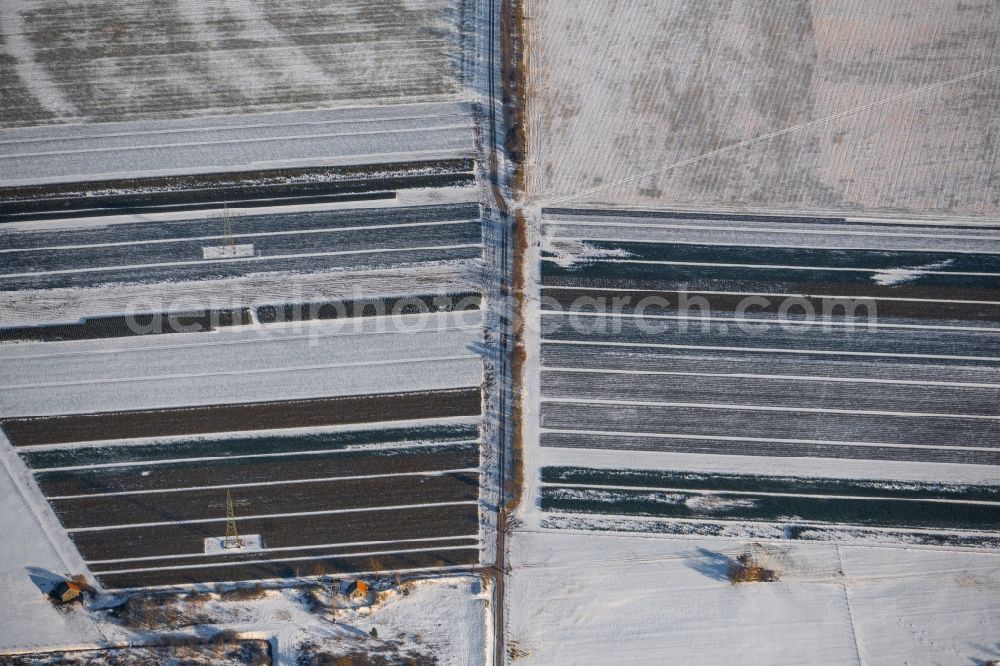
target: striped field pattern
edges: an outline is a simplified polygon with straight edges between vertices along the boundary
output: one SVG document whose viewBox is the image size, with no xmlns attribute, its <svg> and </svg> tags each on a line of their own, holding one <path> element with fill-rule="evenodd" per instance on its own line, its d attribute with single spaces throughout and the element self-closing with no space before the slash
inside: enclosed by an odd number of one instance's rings
<svg viewBox="0 0 1000 666">
<path fill-rule="evenodd" d="M 756 456 L 999 465 L 1000 458 L 1000 234 L 996 229 L 877 223 L 832 219 L 548 209 L 544 210 L 541 303 L 541 445 L 545 447 Z M 886 510 L 887 518 L 850 500 L 822 498 L 820 508 L 768 497 L 766 510 L 737 512 L 741 519 L 773 520 L 823 515 L 823 521 L 882 526 L 987 529 L 1000 527 L 992 494 L 969 512 Z M 649 513 L 630 490 L 605 481 L 597 485 L 608 513 Z M 582 494 L 545 486 L 542 506 L 560 510 L 595 509 L 594 487 Z M 655 482 L 641 492 L 677 488 Z"/>
</svg>

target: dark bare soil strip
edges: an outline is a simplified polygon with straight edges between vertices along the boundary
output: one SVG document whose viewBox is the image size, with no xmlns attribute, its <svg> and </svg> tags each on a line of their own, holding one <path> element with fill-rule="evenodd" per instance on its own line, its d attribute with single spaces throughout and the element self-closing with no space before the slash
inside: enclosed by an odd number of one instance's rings
<svg viewBox="0 0 1000 666">
<path fill-rule="evenodd" d="M 245 664 L 249 666 L 272 663 L 271 643 L 265 640 L 251 640 L 235 639 L 233 634 L 222 631 L 219 636 L 208 638 L 186 636 L 160 645 L 135 645 L 97 649 L 77 650 L 73 649 L 6 656 L 0 655 L 0 664 L 7 666 L 57 666 L 75 664 L 86 664 L 94 666 L 146 666 L 150 664 L 184 664 L 188 666 L 215 664 Z"/>
<path fill-rule="evenodd" d="M 570 484 L 612 485 L 654 487 L 676 489 L 723 490 L 730 491 L 865 496 L 900 498 L 970 500 L 975 501 L 1000 501 L 1000 486 L 952 484 L 905 481 L 896 481 L 755 475 L 745 474 L 721 474 L 629 469 L 600 469 L 562 466 L 541 468 L 541 477 L 544 482 Z"/>
<path fill-rule="evenodd" d="M 392 191 L 366 191 L 368 192 L 322 194 L 307 196 L 293 196 L 278 198 L 245 198 L 221 201 L 217 199 L 211 199 L 198 203 L 165 204 L 161 205 L 144 205 L 108 204 L 104 207 L 81 209 L 64 209 L 54 212 L 46 211 L 0 215 L 0 223 L 19 221 L 34 221 L 63 218 L 69 216 L 76 218 L 98 217 L 122 214 L 138 215 L 151 213 L 212 211 L 217 209 L 224 203 L 233 208 L 271 206 L 278 206 L 343 202 L 359 202 L 395 199 L 398 193 Z"/>
<path fill-rule="evenodd" d="M 261 563 L 224 567 L 209 567 L 186 570 L 171 570 L 99 575 L 98 580 L 107 588 L 115 589 L 170 585 L 180 585 L 241 580 L 258 580 L 372 571 L 435 568 L 451 566 L 473 566 L 479 563 L 479 549 L 449 550 L 350 557 L 338 557 L 318 558 L 304 561 Z"/>
<path fill-rule="evenodd" d="M 638 312 L 655 315 L 677 314 L 680 304 L 705 301 L 710 304 L 712 316 L 722 313 L 735 313 L 738 307 L 747 305 L 746 295 L 736 295 L 677 291 L 673 290 L 660 291 L 654 290 L 626 291 L 610 288 L 596 288 L 584 290 L 551 287 L 543 290 L 542 310 L 567 310 L 574 308 L 585 310 L 629 313 Z M 833 321 L 846 319 L 850 314 L 865 321 L 872 317 L 902 319 L 966 322 L 1000 322 L 1000 308 L 992 303 L 960 303 L 936 301 L 901 301 L 877 299 L 868 307 L 863 302 L 851 303 L 849 298 L 839 299 L 814 296 L 801 296 L 796 301 L 802 304 L 783 316 L 798 314 L 806 307 L 821 316 L 827 315 Z M 740 312 L 740 316 L 779 315 L 784 299 L 773 296 L 766 304 L 756 303 Z M 691 314 L 702 317 L 701 309 L 694 309 Z"/>
<path fill-rule="evenodd" d="M 973 387 L 957 386 L 804 381 L 784 378 L 746 378 L 588 372 L 564 372 L 542 371 L 541 376 L 541 389 L 545 397 L 600 400 L 605 399 L 748 405 L 764 405 L 771 407 L 870 410 L 875 405 L 881 411 L 931 413 L 956 413 L 985 416 L 1000 416 L 1000 387 Z"/>
<path fill-rule="evenodd" d="M 260 306 L 256 309 L 258 319 L 262 324 L 366 317 L 477 310 L 481 308 L 481 294 L 473 291 L 447 294 L 431 294 L 382 298 L 375 298 Z"/>
<path fill-rule="evenodd" d="M 542 260 L 543 286 L 615 286 L 625 288 L 676 290 L 744 291 L 765 293 L 828 294 L 875 297 L 902 297 L 906 294 L 921 294 L 917 298 L 933 298 L 932 294 L 949 293 L 952 300 L 991 300 L 985 294 L 996 294 L 996 277 L 927 272 L 914 277 L 904 285 L 880 285 L 874 281 L 875 271 L 841 271 L 805 268 L 791 269 L 763 266 L 687 266 L 683 265 L 623 263 L 612 260 L 561 266 L 550 260 Z"/>
<path fill-rule="evenodd" d="M 454 221 L 476 221 L 481 211 L 476 203 L 454 203 L 386 208 L 356 208 L 315 211 L 286 211 L 248 215 L 233 210 L 230 221 L 234 238 L 254 234 L 276 234 L 312 231 L 322 232 L 355 227 L 375 227 L 398 224 L 415 224 Z M 38 250 L 54 246 L 101 245 L 156 240 L 174 241 L 224 235 L 225 227 L 220 206 L 215 216 L 193 215 L 188 219 L 173 220 L 168 223 L 158 220 L 135 220 L 128 223 L 52 230 L 13 230 L 0 226 L 0 250 Z"/>
<path fill-rule="evenodd" d="M 1000 345 L 992 344 L 997 334 L 945 328 L 931 331 L 919 329 L 872 328 L 862 324 L 852 327 L 837 327 L 818 321 L 811 325 L 784 323 L 753 322 L 745 327 L 734 326 L 724 319 L 685 321 L 583 316 L 564 313 L 542 318 L 545 340 L 587 341 L 597 343 L 686 346 L 697 348 L 716 347 L 708 352 L 754 350 L 781 351 L 794 354 L 798 358 L 813 354 L 833 360 L 872 360 L 852 354 L 884 355 L 891 361 L 947 363 L 955 360 L 967 365 L 997 365 L 1000 361 Z"/>
<path fill-rule="evenodd" d="M 472 468 L 478 467 L 478 444 L 470 443 L 439 448 L 390 448 L 366 451 L 259 458 L 241 458 L 120 467 L 39 472 L 35 477 L 45 495 L 52 496 L 150 490 L 202 486 L 268 482 L 378 474 Z"/>
<path fill-rule="evenodd" d="M 478 537 L 471 536 L 432 540 L 392 541 L 377 544 L 359 545 L 333 545 L 309 546 L 292 550 L 268 551 L 226 555 L 224 554 L 177 558 L 168 558 L 148 560 L 133 560 L 100 564 L 89 563 L 88 567 L 95 573 L 143 568 L 175 568 L 179 566 L 200 565 L 215 565 L 228 562 L 251 562 L 261 560 L 311 556 L 324 557 L 332 555 L 348 554 L 369 550 L 387 551 L 464 546 L 474 547 L 478 545 Z"/>
<path fill-rule="evenodd" d="M 735 435 L 751 438 L 893 444 L 978 447 L 1000 450 L 1000 421 L 993 419 L 966 419 L 950 416 L 922 416 L 891 414 L 815 413 L 804 411 L 771 411 L 754 408 L 652 405 L 542 403 L 541 419 L 543 428 L 635 432 L 724 438 Z M 960 413 L 961 406 L 957 405 L 948 413 Z"/>
<path fill-rule="evenodd" d="M 586 243 L 601 250 L 613 251 L 624 250 L 630 259 L 650 261 L 701 262 L 739 265 L 737 266 L 770 265 L 802 267 L 868 269 L 895 269 L 908 266 L 937 265 L 933 272 L 972 272 L 991 273 L 1000 269 L 1000 255 L 987 252 L 981 253 L 930 252 L 921 250 L 894 250 L 758 247 L 742 245 L 650 243 L 628 241 L 609 241 L 593 240 Z"/>
<path fill-rule="evenodd" d="M 246 519 L 236 518 L 240 534 L 260 534 L 266 547 L 273 548 L 295 547 L 348 542 L 383 541 L 478 535 L 478 505 L 462 505 L 393 509 L 285 517 L 271 517 Z M 224 512 L 220 519 L 210 522 L 160 526 L 133 527 L 70 533 L 83 557 L 88 560 L 116 559 L 204 553 L 204 538 L 224 536 L 226 531 Z M 301 511 L 308 512 L 309 506 L 301 506 Z"/>
<path fill-rule="evenodd" d="M 584 344 L 558 344 L 542 343 L 542 367 L 617 370 L 679 372 L 701 375 L 744 374 L 760 376 L 785 376 L 854 379 L 888 379 L 918 382 L 995 383 L 997 367 L 986 364 L 975 365 L 956 359 L 904 359 L 888 357 L 867 360 L 836 358 L 821 353 L 791 354 L 778 351 L 740 350 L 702 350 L 620 346 L 596 346 Z"/>
<path fill-rule="evenodd" d="M 0 222 L 58 216 L 93 209 L 132 213 L 134 208 L 188 205 L 210 202 L 243 201 L 337 194 L 353 194 L 377 191 L 381 192 L 416 187 L 439 187 L 474 183 L 472 160 L 461 159 L 346 167 L 314 167 L 260 171 L 160 177 L 10 187 L 0 188 Z"/>
<path fill-rule="evenodd" d="M 479 494 L 479 473 L 450 473 L 431 476 L 406 476 L 309 482 L 278 485 L 239 487 L 231 489 L 233 500 L 247 503 L 240 513 L 256 515 L 338 510 L 431 503 L 475 501 Z M 49 501 L 66 529 L 169 521 L 184 521 L 224 517 L 227 490 L 219 488 L 167 493 L 104 496 Z"/>
<path fill-rule="evenodd" d="M 634 437 L 627 434 L 615 435 L 594 435 L 583 433 L 542 433 L 541 446 L 572 448 L 592 448 L 597 449 L 663 451 L 689 453 L 778 457 L 808 457 L 875 460 L 898 460 L 905 461 L 1000 465 L 1000 451 L 949 449 L 888 447 L 875 445 L 867 446 L 826 444 L 793 443 L 774 441 L 758 441 L 750 442 L 696 439 Z"/>
<path fill-rule="evenodd" d="M 105 445 L 47 450 L 20 449 L 19 453 L 27 465 L 33 468 L 42 468 L 134 462 L 141 463 L 197 457 L 216 457 L 273 454 L 292 454 L 311 451 L 337 451 L 349 446 L 380 444 L 398 445 L 399 449 L 387 447 L 376 453 L 383 455 L 407 454 L 407 444 L 426 443 L 454 444 L 458 448 L 471 448 L 474 444 L 458 445 L 458 441 L 477 440 L 479 436 L 478 424 L 471 423 L 397 428 L 382 428 L 308 434 L 284 433 L 259 436 L 240 435 L 178 440 L 152 443 L 139 443 L 126 440 Z M 200 461 L 199 466 L 216 464 L 217 461 Z M 262 463 L 272 466 L 281 462 L 273 459 Z M 365 455 L 362 451 L 347 456 Z M 429 454 L 431 449 L 420 449 Z"/>
<path fill-rule="evenodd" d="M 951 503 L 889 499 L 860 499 L 764 495 L 716 496 L 669 491 L 568 488 L 548 486 L 541 490 L 541 506 L 544 511 L 648 516 L 693 519 L 734 520 L 745 521 L 842 523 L 871 527 L 990 530 L 1000 529 L 1000 505 Z"/>
<path fill-rule="evenodd" d="M 87 318 L 77 324 L 59 324 L 0 328 L 0 342 L 23 341 L 49 342 L 96 339 L 177 333 L 208 332 L 220 327 L 252 324 L 252 318 L 250 308 L 241 308 L 236 310 L 231 309 L 107 316 Z"/>
<path fill-rule="evenodd" d="M 13 445 L 19 446 L 147 437 L 156 437 L 236 431 L 322 426 L 416 419 L 479 415 L 481 411 L 481 389 L 477 387 L 422 392 L 366 395 L 316 399 L 115 412 L 2 419 L 1 423 Z"/>
</svg>

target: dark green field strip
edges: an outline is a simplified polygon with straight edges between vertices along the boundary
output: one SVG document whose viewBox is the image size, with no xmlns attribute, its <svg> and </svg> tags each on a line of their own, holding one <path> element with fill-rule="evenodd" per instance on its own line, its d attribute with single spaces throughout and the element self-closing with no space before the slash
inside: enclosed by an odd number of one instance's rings
<svg viewBox="0 0 1000 666">
<path fill-rule="evenodd" d="M 579 372 L 543 371 L 541 375 L 541 391 L 547 398 L 598 399 L 751 405 L 774 407 L 861 410 L 877 409 L 887 411 L 1000 416 L 1000 386 L 995 388 L 928 385 L 806 381 L 791 379 Z"/>
<path fill-rule="evenodd" d="M 709 436 L 734 436 L 769 439 L 825 440 L 879 444 L 907 444 L 914 445 L 983 447 L 1000 449 L 1000 420 L 968 419 L 940 416 L 902 416 L 883 414 L 856 414 L 771 411 L 727 407 L 723 408 L 598 404 L 543 403 L 541 419 L 543 428 L 656 433 Z"/>
<path fill-rule="evenodd" d="M 107 445 L 64 449 L 42 450 L 20 449 L 20 456 L 30 468 L 38 468 L 142 462 L 200 457 L 217 457 L 341 450 L 349 446 L 377 444 L 439 442 L 479 439 L 479 432 L 477 424 L 450 424 L 402 428 L 392 428 L 306 434 L 295 433 L 258 436 L 243 436 L 213 437 L 146 444 L 126 441 Z"/>
<path fill-rule="evenodd" d="M 365 511 L 284 517 L 236 518 L 240 534 L 260 534 L 267 548 L 287 548 L 347 542 L 383 541 L 478 535 L 478 506 L 474 504 Z M 210 522 L 121 528 L 69 533 L 85 560 L 119 559 L 204 553 L 204 539 L 225 536 L 225 522 L 223 518 Z"/>
<path fill-rule="evenodd" d="M 881 358 L 868 360 L 856 357 L 845 358 L 818 353 L 804 354 L 746 350 L 678 349 L 632 346 L 543 343 L 541 349 L 542 365 L 555 368 L 567 368 L 677 372 L 710 375 L 737 374 L 901 380 L 917 382 L 947 382 L 999 384 L 1000 358 L 996 364 L 966 365 L 954 360 Z"/>
<path fill-rule="evenodd" d="M 826 294 L 865 297 L 944 299 L 986 301 L 997 301 L 1000 278 L 989 276 L 971 276 L 925 273 L 899 284 L 884 285 L 875 281 L 876 273 L 872 271 L 841 271 L 752 267 L 683 266 L 662 264 L 644 264 L 604 261 L 563 267 L 551 261 L 542 260 L 542 285 L 546 287 L 565 286 L 662 290 L 715 291 L 736 291 L 771 294 Z"/>
<path fill-rule="evenodd" d="M 734 441 L 708 439 L 660 438 L 634 436 L 627 433 L 606 435 L 600 434 L 542 432 L 540 440 L 541 447 L 584 448 L 628 451 L 633 450 L 730 455 L 781 457 L 802 457 L 956 463 L 994 465 L 1000 464 L 1000 450 L 970 450 L 960 449 L 892 447 L 873 445 L 868 446 L 770 441 Z"/>
<path fill-rule="evenodd" d="M 964 253 L 897 250 L 759 247 L 739 245 L 711 244 L 682 244 L 589 240 L 585 240 L 586 244 L 602 250 L 627 252 L 629 259 L 649 261 L 693 262 L 698 263 L 784 266 L 819 268 L 906 269 L 921 267 L 938 272 L 1000 273 L 1000 255 L 988 253 Z"/>
<path fill-rule="evenodd" d="M 232 489 L 232 498 L 249 503 L 240 513 L 258 515 L 338 510 L 431 503 L 474 501 L 479 497 L 479 473 L 452 473 L 432 476 L 401 476 L 309 482 L 277 485 L 236 487 Z M 224 515 L 227 489 L 215 488 L 179 492 L 104 496 L 49 501 L 65 529 L 169 521 L 183 521 L 216 518 Z"/>
<path fill-rule="evenodd" d="M 362 252 L 478 244 L 482 242 L 482 225 L 477 219 L 454 223 L 419 226 L 360 228 L 345 232 L 338 230 L 317 230 L 307 234 L 278 232 L 266 235 L 224 237 L 222 227 L 206 230 L 209 238 L 195 239 L 180 239 L 151 243 L 66 247 L 13 252 L 4 255 L 3 275 L 57 271 L 79 271 L 92 268 L 105 270 L 111 267 L 127 268 L 139 266 L 201 262 L 204 258 L 204 248 L 226 246 L 231 242 L 235 245 L 251 244 L 253 257 L 278 259 L 305 253 L 330 252 Z"/>
<path fill-rule="evenodd" d="M 286 322 L 364 317 L 449 311 L 463 311 L 480 309 L 482 297 L 478 292 L 462 292 L 446 294 L 432 294 L 379 298 L 258 306 L 257 316 L 260 323 Z"/>
<path fill-rule="evenodd" d="M 36 479 L 44 494 L 52 496 L 121 492 L 281 481 L 408 472 L 474 468 L 478 466 L 478 444 L 470 443 L 436 447 L 404 448 L 259 458 L 238 458 L 171 463 L 155 465 L 58 470 L 36 473 Z"/>
<path fill-rule="evenodd" d="M 409 224 L 478 219 L 480 214 L 478 204 L 472 203 L 382 208 L 357 208 L 338 210 L 282 212 L 263 214 L 243 215 L 233 210 L 230 220 L 234 235 L 308 231 L 394 224 Z M 202 212 L 188 220 L 164 221 L 138 221 L 125 224 L 113 224 L 90 228 L 62 229 L 55 231 L 7 231 L 0 225 L 0 249 L 35 249 L 53 246 L 76 245 L 92 245 L 108 243 L 129 243 L 223 235 L 224 227 L 222 219 L 207 219 Z"/>
<path fill-rule="evenodd" d="M 418 392 L 377 394 L 303 400 L 281 401 L 68 415 L 10 418 L 0 421 L 10 441 L 17 446 L 214 433 L 223 432 L 321 426 L 415 419 L 463 416 L 478 416 L 481 412 L 481 391 L 479 387 Z"/>
<path fill-rule="evenodd" d="M 194 565 L 212 565 L 229 562 L 238 562 L 312 556 L 324 556 L 354 553 L 366 550 L 388 551 L 395 550 L 426 549 L 461 546 L 477 546 L 479 542 L 478 537 L 460 537 L 446 539 L 399 541 L 373 544 L 337 545 L 320 545 L 291 550 L 263 551 L 186 557 L 164 558 L 148 560 L 132 560 L 104 563 L 88 563 L 88 568 L 95 573 L 140 568 L 165 568 Z"/>
<path fill-rule="evenodd" d="M 1000 364 L 1000 335 L 996 332 L 969 331 L 946 329 L 931 330 L 887 328 L 828 326 L 822 322 L 807 325 L 769 322 L 751 323 L 745 327 L 723 319 L 706 322 L 699 320 L 684 322 L 672 320 L 629 317 L 623 318 L 555 314 L 542 317 L 542 334 L 546 340 L 558 340 L 732 348 L 736 350 L 747 348 L 801 352 L 829 352 L 829 356 L 849 354 L 897 354 L 970 357 L 987 361 L 960 359 L 967 364 Z"/>
<path fill-rule="evenodd" d="M 220 327 L 251 324 L 252 320 L 250 308 L 243 308 L 236 310 L 209 310 L 167 313 L 123 315 L 87 318 L 78 323 L 0 328 L 0 342 L 21 341 L 55 342 L 59 341 L 82 340 L 177 333 L 208 332 Z"/>
<path fill-rule="evenodd" d="M 92 209 L 128 212 L 137 207 L 193 206 L 199 204 L 268 199 L 369 192 L 418 187 L 439 187 L 471 184 L 474 179 L 471 160 L 443 160 L 435 162 L 382 165 L 383 171 L 321 167 L 250 172 L 208 174 L 7 187 L 0 189 L 0 222 L 6 217 L 14 221 L 29 213 L 41 218 L 43 213 L 61 214 Z"/>
<path fill-rule="evenodd" d="M 781 522 L 843 523 L 871 527 L 1000 530 L 1000 505 L 967 504 L 889 499 L 863 499 L 754 495 L 707 495 L 679 492 L 636 490 L 600 490 L 594 489 L 543 487 L 541 494 L 542 510 L 584 513 L 615 514 L 697 519 Z"/>
<path fill-rule="evenodd" d="M 740 316 L 755 316 L 772 315 L 792 316 L 808 311 L 835 321 L 849 315 L 864 320 L 881 320 L 885 323 L 895 323 L 899 320 L 913 321 L 928 320 L 938 325 L 947 322 L 962 323 L 967 322 L 1000 323 L 1000 305 L 987 302 L 956 303 L 938 300 L 910 301 L 884 299 L 842 298 L 819 296 L 796 296 L 793 309 L 783 296 L 759 297 L 752 301 L 744 294 L 721 294 L 696 292 L 643 290 L 633 291 L 597 288 L 583 290 L 549 287 L 543 290 L 541 306 L 543 310 L 555 310 L 588 309 L 592 311 L 618 311 L 628 313 L 639 311 L 644 314 L 678 314 L 681 306 L 689 306 L 691 316 L 702 316 L 702 310 L 694 304 L 708 303 L 712 314 L 740 312 Z M 788 308 L 783 314 L 781 307 Z"/>
<path fill-rule="evenodd" d="M 420 569 L 459 566 L 474 566 L 479 564 L 479 549 L 442 550 L 407 553 L 364 555 L 352 557 L 319 557 L 312 559 L 287 562 L 266 562 L 224 567 L 208 567 L 192 569 L 172 569 L 115 574 L 97 575 L 98 580 L 104 587 L 114 589 L 193 584 L 243 580 L 259 580 L 370 571 L 376 566 L 378 570 L 397 570 Z"/>
<path fill-rule="evenodd" d="M 975 501 L 1000 501 L 1000 486 L 950 484 L 910 481 L 897 481 L 754 475 L 706 473 L 629 469 L 603 469 L 561 466 L 542 467 L 541 480 L 548 483 L 634 486 L 694 490 L 718 490 L 754 492 L 837 495 L 929 499 L 945 499 Z"/>
</svg>

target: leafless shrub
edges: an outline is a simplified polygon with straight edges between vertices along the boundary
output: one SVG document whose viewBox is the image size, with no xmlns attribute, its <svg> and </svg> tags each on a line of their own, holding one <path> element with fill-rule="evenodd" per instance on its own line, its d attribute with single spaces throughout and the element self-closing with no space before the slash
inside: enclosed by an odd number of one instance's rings
<svg viewBox="0 0 1000 666">
<path fill-rule="evenodd" d="M 229 591 L 220 592 L 219 596 L 222 601 L 249 601 L 263 598 L 267 595 L 267 591 L 259 584 L 247 587 L 239 587 Z"/>
<path fill-rule="evenodd" d="M 728 579 L 733 584 L 753 582 L 772 582 L 778 580 L 775 572 L 764 565 L 760 560 L 757 554 L 756 544 L 730 562 L 728 569 Z"/>
</svg>

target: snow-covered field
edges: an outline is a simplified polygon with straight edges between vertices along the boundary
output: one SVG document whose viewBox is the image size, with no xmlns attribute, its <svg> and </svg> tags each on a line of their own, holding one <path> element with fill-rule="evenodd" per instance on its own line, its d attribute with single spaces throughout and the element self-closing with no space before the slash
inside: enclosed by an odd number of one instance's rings
<svg viewBox="0 0 1000 666">
<path fill-rule="evenodd" d="M 150 176 L 244 171 L 309 166 L 384 163 L 410 160 L 470 157 L 474 153 L 473 116 L 470 104 L 461 101 L 417 104 L 399 104 L 263 114 L 259 113 L 176 120 L 153 120 L 75 125 L 58 125 L 0 130 L 0 184 L 8 186 Z"/>
<path fill-rule="evenodd" d="M 1000 212 L 996 183 L 1000 169 L 995 138 L 1000 130 L 1000 51 L 997 47 L 998 8 L 994 2 L 883 0 L 706 3 L 699 0 L 610 3 L 600 0 L 528 0 L 528 195 L 531 202 L 701 209 L 826 211 L 996 218 Z"/>
<path fill-rule="evenodd" d="M 7 126 L 201 116 L 268 111 L 467 98 L 472 75 L 475 5 L 463 0 L 370 1 L 269 3 L 256 0 L 236 2 L 209 0 L 138 6 L 123 0 L 52 2 L 44 0 L 16 0 L 0 4 L 0 75 L 8 90 L 0 103 L 0 124 Z"/>
<path fill-rule="evenodd" d="M 779 573 L 780 582 L 732 586 L 726 578 L 727 561 L 743 552 L 744 542 L 735 540 L 683 539 L 587 534 L 516 532 L 511 550 L 513 573 L 508 584 L 509 642 L 523 656 L 512 663 L 537 664 L 611 663 L 648 664 L 699 664 L 738 663 L 794 666 L 815 663 L 882 665 L 979 664 L 998 656 L 1000 554 L 847 545 L 765 544 L 766 562 Z"/>
</svg>

